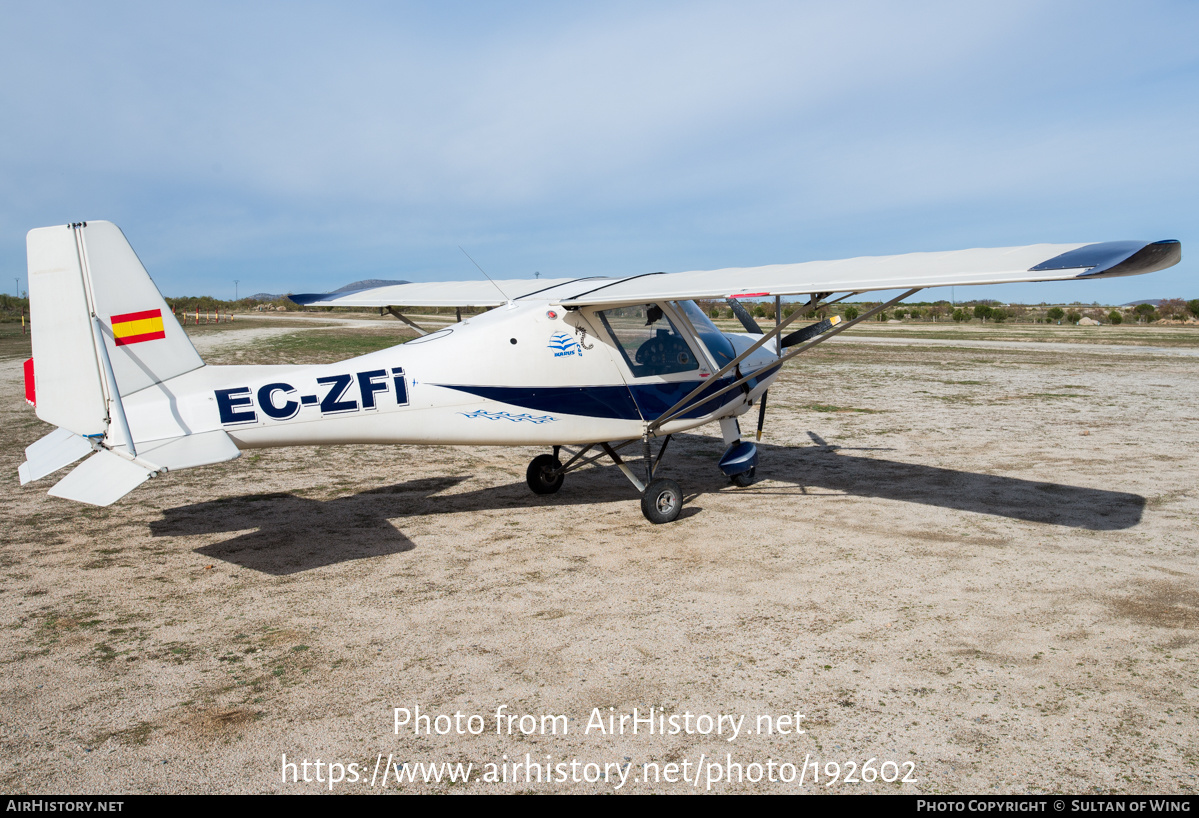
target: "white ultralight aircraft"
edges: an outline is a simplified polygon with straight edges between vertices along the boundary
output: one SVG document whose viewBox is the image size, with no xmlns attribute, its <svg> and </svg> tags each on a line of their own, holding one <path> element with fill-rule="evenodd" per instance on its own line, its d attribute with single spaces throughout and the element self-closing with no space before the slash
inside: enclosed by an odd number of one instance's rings
<svg viewBox="0 0 1199 818">
<path fill-rule="evenodd" d="M 337 444 L 403 444 L 545 446 L 553 451 L 532 459 L 526 475 L 530 488 L 541 495 L 557 492 L 566 474 L 607 455 L 639 491 L 644 515 L 657 524 L 677 518 L 684 495 L 677 482 L 656 475 L 671 435 L 718 421 L 727 447 L 719 467 L 739 486 L 751 483 L 759 459 L 754 441 L 743 438 L 737 419 L 757 403 L 759 440 L 768 390 L 784 362 L 927 287 L 1115 277 L 1153 272 L 1176 264 L 1182 255 L 1179 241 L 1046 244 L 622 277 L 417 283 L 291 298 L 301 305 L 384 308 L 422 333 L 404 344 L 330 365 L 205 366 L 119 228 L 103 221 L 33 229 L 27 236 L 33 356 L 26 364 L 26 392 L 40 419 L 59 428 L 30 446 L 18 472 L 24 485 L 91 455 L 49 489 L 51 495 L 106 507 L 158 473 L 232 460 L 247 448 Z M 789 324 L 810 311 L 866 292 L 899 289 L 905 292 L 849 321 L 825 320 L 784 335 Z M 807 303 L 764 333 L 736 299 L 806 295 Z M 493 309 L 430 333 L 403 316 L 399 307 L 488 307 Z M 728 298 L 748 332 L 721 333 L 692 300 Z M 630 445 L 641 457 L 630 465 L 618 452 Z"/>
</svg>

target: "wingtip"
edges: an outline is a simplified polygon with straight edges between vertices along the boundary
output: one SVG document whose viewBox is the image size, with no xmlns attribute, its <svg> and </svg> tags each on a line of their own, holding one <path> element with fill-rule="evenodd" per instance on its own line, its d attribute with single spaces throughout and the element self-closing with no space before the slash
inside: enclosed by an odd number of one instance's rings
<svg viewBox="0 0 1199 818">
<path fill-rule="evenodd" d="M 308 306 L 329 300 L 333 294 L 325 293 L 306 293 L 302 294 L 290 294 L 285 296 L 294 303 L 301 306 Z"/>
<path fill-rule="evenodd" d="M 1181 241 L 1173 239 L 1167 239 L 1144 244 L 1140 249 L 1123 259 L 1102 267 L 1096 267 L 1081 276 L 1086 278 L 1105 277 L 1115 277 L 1137 275 L 1159 271 L 1173 266 L 1181 262 Z"/>
<path fill-rule="evenodd" d="M 1056 256 L 1030 268 L 1030 272 L 1052 271 L 1080 269 L 1079 278 L 1117 277 L 1150 273 L 1173 266 L 1181 260 L 1181 243 L 1173 238 L 1151 242 L 1139 241 L 1116 241 L 1087 244 Z"/>
</svg>

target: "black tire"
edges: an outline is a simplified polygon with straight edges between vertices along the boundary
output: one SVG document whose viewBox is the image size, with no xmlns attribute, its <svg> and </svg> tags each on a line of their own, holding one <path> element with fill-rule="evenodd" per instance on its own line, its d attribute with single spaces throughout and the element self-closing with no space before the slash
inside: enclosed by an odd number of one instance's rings
<svg viewBox="0 0 1199 818">
<path fill-rule="evenodd" d="M 679 516 L 682 507 L 683 499 L 681 488 L 677 482 L 669 479 L 658 479 L 651 482 L 643 494 L 641 500 L 641 507 L 644 515 L 651 523 L 658 524 L 672 522 Z"/>
<path fill-rule="evenodd" d="M 756 467 L 752 467 L 747 471 L 731 476 L 731 480 L 733 484 L 739 487 L 747 487 L 751 485 L 755 482 L 755 477 Z"/>
<path fill-rule="evenodd" d="M 544 454 L 534 458 L 529 465 L 526 474 L 526 479 L 530 488 L 534 493 L 542 495 L 555 494 L 561 487 L 564 480 L 563 473 L 552 477 L 549 473 L 562 467 L 560 461 L 552 455 Z"/>
</svg>

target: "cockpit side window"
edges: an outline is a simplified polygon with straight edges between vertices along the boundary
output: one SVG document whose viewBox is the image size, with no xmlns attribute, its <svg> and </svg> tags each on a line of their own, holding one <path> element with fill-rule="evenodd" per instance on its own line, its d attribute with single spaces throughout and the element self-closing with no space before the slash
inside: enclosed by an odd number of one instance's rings
<svg viewBox="0 0 1199 818">
<path fill-rule="evenodd" d="M 597 313 L 620 350 L 634 377 L 660 376 L 699 369 L 699 363 L 693 351 L 660 307 L 654 303 L 603 310 Z"/>
</svg>

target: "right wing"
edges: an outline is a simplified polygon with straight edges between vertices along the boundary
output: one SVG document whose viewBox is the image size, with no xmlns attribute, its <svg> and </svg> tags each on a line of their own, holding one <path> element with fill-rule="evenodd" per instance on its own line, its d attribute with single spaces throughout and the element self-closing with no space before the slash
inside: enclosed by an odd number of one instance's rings
<svg viewBox="0 0 1199 818">
<path fill-rule="evenodd" d="M 1181 259 L 1181 244 L 1175 240 L 1155 242 L 1130 241 L 1089 244 L 1039 245 L 869 257 L 742 268 L 644 275 L 595 286 L 574 294 L 557 293 L 557 302 L 568 308 L 599 304 L 628 304 L 666 300 L 739 297 L 754 298 L 818 293 L 861 292 L 935 287 L 1100 278 L 1142 274 L 1170 267 Z"/>
</svg>

